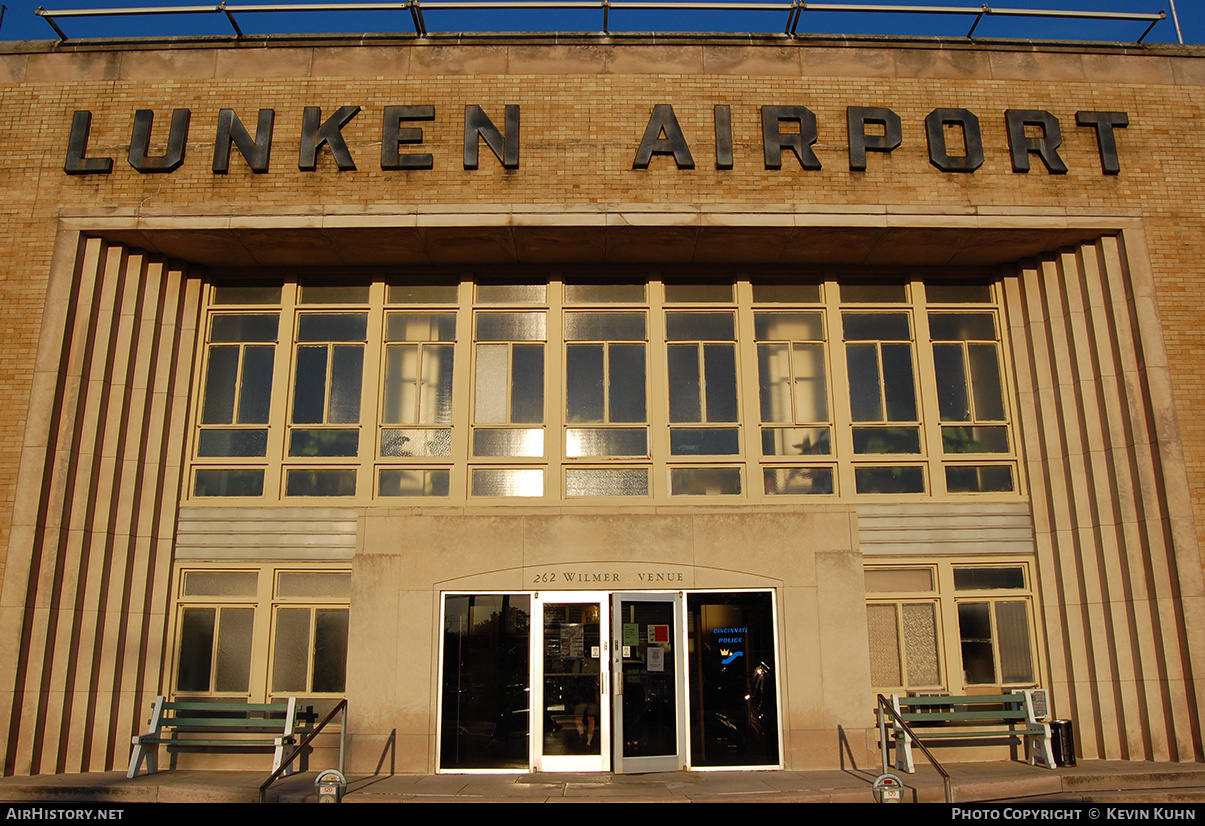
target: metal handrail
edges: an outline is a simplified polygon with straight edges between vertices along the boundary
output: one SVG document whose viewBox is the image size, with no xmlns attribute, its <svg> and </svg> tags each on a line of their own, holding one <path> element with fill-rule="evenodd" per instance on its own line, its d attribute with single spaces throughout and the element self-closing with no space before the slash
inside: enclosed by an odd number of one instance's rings
<svg viewBox="0 0 1205 826">
<path fill-rule="evenodd" d="M 884 13 L 975 16 L 966 37 L 970 40 L 983 17 L 989 16 L 1148 22 L 1148 26 L 1135 42 L 1140 44 L 1158 22 L 1166 18 L 1166 12 L 1142 13 L 1077 10 L 1004 9 L 990 7 L 987 3 L 980 6 L 928 6 L 834 3 L 811 3 L 804 0 L 785 2 L 718 2 L 710 0 L 529 0 L 403 0 L 399 2 L 359 2 L 269 5 L 230 5 L 223 1 L 216 5 L 139 7 L 104 9 L 75 9 L 49 11 L 39 6 L 35 13 L 44 18 L 63 42 L 69 39 L 55 20 L 64 18 L 180 14 L 223 14 L 233 28 L 235 39 L 246 36 L 236 19 L 235 14 L 312 12 L 409 12 L 416 36 L 425 37 L 428 33 L 424 11 L 463 10 L 520 10 L 524 9 L 599 10 L 602 14 L 602 33 L 609 36 L 610 12 L 614 10 L 771 11 L 788 14 L 784 34 L 795 37 L 803 12 Z"/>
<path fill-rule="evenodd" d="M 339 771 L 343 774 L 344 764 L 347 699 L 339 700 L 336 705 L 327 715 L 303 740 L 261 786 L 259 790 L 259 803 L 266 803 L 266 791 L 270 785 L 282 776 L 295 759 L 302 753 L 305 748 L 322 730 L 336 714 L 342 711 L 343 715 L 341 723 L 339 757 Z"/>
<path fill-rule="evenodd" d="M 880 731 L 880 737 L 882 760 L 882 773 L 886 775 L 888 766 L 888 753 L 886 728 L 883 713 L 885 709 L 892 718 L 916 744 L 922 751 L 942 777 L 945 790 L 945 800 L 946 804 L 952 804 L 952 788 L 950 775 L 882 694 L 878 694 L 876 714 Z"/>
</svg>

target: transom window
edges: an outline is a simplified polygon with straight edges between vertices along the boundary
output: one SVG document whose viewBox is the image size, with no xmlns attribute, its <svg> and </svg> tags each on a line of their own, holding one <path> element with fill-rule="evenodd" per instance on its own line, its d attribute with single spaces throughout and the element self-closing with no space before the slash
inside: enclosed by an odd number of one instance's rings
<svg viewBox="0 0 1205 826">
<path fill-rule="evenodd" d="M 1021 495 L 1006 334 L 998 287 L 991 279 L 952 279 L 923 274 L 878 281 L 777 272 L 738 278 L 589 277 L 525 274 L 512 280 L 414 276 L 341 281 L 217 282 L 207 287 L 201 374 L 196 379 L 189 499 L 193 501 L 266 500 L 490 502 L 660 500 L 786 501 L 822 497 L 1013 497 Z"/>
</svg>

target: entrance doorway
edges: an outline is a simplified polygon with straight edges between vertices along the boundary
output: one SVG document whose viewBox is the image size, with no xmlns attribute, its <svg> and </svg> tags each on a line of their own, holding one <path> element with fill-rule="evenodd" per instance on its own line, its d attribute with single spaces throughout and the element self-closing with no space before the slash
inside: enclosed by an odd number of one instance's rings
<svg viewBox="0 0 1205 826">
<path fill-rule="evenodd" d="M 534 595 L 531 663 L 533 667 L 532 691 L 534 762 L 536 771 L 613 771 L 627 773 L 678 770 L 686 766 L 684 606 L 681 593 L 623 592 L 545 592 Z"/>
</svg>

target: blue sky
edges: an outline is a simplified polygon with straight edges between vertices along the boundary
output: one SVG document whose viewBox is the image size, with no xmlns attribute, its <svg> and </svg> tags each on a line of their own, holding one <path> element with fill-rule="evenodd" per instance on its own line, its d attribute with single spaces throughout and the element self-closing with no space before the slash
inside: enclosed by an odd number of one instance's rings
<svg viewBox="0 0 1205 826">
<path fill-rule="evenodd" d="M 425 18 L 429 32 L 488 31 L 600 31 L 601 11 L 571 10 L 443 11 L 428 9 Z M 611 10 L 611 32 L 644 31 L 782 32 L 786 22 L 786 11 L 728 11 L 724 12 Z M 852 14 L 810 11 L 804 13 L 797 31 L 828 34 L 896 34 L 964 37 L 975 19 L 969 16 L 874 13 Z M 243 14 L 237 19 L 245 34 L 308 33 L 414 32 L 406 12 L 342 12 L 338 13 Z M 223 15 L 216 14 L 65 19 L 59 23 L 70 38 L 129 36 L 219 35 L 233 32 Z M 1030 19 L 985 17 L 976 30 L 976 37 L 1127 41 L 1136 41 L 1148 24 L 1137 22 Z M 1168 12 L 1168 18 L 1158 23 L 1147 37 L 1147 42 L 1174 43 L 1177 37 L 1168 0 L 1000 0 L 989 5 L 1003 9 L 1084 10 L 1141 13 Z M 10 0 L 0 28 L 0 40 L 56 39 L 49 24 L 35 14 L 37 0 Z M 1205 43 L 1205 0 L 1176 0 L 1185 43 Z M 199 5 L 203 0 L 174 3 L 151 0 L 41 0 L 51 10 L 169 5 Z M 878 5 L 978 6 L 983 0 L 868 0 Z M 227 0 L 234 9 L 257 0 Z M 280 0 L 291 4 L 305 0 Z"/>
</svg>

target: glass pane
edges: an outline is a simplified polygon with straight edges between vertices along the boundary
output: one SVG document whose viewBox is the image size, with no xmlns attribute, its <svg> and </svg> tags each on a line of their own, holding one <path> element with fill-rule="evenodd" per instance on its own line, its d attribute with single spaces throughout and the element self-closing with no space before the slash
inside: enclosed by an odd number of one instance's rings
<svg viewBox="0 0 1205 826">
<path fill-rule="evenodd" d="M 572 312 L 565 315 L 565 340 L 570 341 L 592 341 L 615 340 L 644 341 L 647 337 L 645 312 L 606 313 L 602 312 Z"/>
<path fill-rule="evenodd" d="M 389 345 L 386 349 L 386 358 L 383 393 L 384 399 L 383 421 L 389 424 L 417 424 L 418 416 L 419 363 L 419 345 Z"/>
<path fill-rule="evenodd" d="M 761 422 L 774 422 L 789 423 L 794 421 L 794 413 L 792 404 L 789 344 L 757 344 L 758 360 L 760 412 Z"/>
<path fill-rule="evenodd" d="M 1009 453 L 1008 427 L 978 426 L 980 427 L 967 426 L 965 427 L 942 427 L 943 450 L 947 453 L 959 454 L 964 453 Z"/>
<path fill-rule="evenodd" d="M 278 314 L 263 314 L 261 315 L 214 315 L 211 321 L 210 341 L 215 342 L 276 342 L 278 334 Z"/>
<path fill-rule="evenodd" d="M 617 303 L 643 303 L 646 299 L 646 287 L 644 283 L 634 284 L 602 283 L 598 284 L 582 283 L 580 284 L 564 284 L 565 304 Z"/>
<path fill-rule="evenodd" d="M 242 380 L 240 389 L 238 423 L 243 424 L 267 424 L 269 420 L 275 353 L 275 346 L 250 346 L 244 348 Z"/>
<path fill-rule="evenodd" d="M 450 471 L 446 469 L 381 469 L 379 476 L 379 495 L 383 497 L 406 496 L 426 496 L 445 497 L 449 495 L 450 487 Z"/>
<path fill-rule="evenodd" d="M 1001 680 L 1004 684 L 1035 682 L 1030 643 L 1028 610 L 1026 602 L 997 602 L 996 607 L 996 622 L 1000 653 Z"/>
<path fill-rule="evenodd" d="M 886 688 L 903 686 L 903 681 L 899 648 L 899 632 L 897 610 L 895 604 L 869 604 L 867 608 L 868 630 L 872 686 Z"/>
<path fill-rule="evenodd" d="M 311 608 L 279 608 L 276 612 L 276 633 L 273 649 L 273 692 L 292 692 L 303 693 L 308 691 L 307 683 L 309 663 Z"/>
<path fill-rule="evenodd" d="M 703 421 L 700 392 L 699 358 L 698 345 L 688 344 L 684 345 L 668 345 L 670 422 L 699 422 Z"/>
<path fill-rule="evenodd" d="M 181 692 L 206 692 L 210 690 L 216 612 L 215 608 L 186 608 L 183 612 L 180 631 L 180 654 L 177 677 L 177 690 Z"/>
<path fill-rule="evenodd" d="M 1012 466 L 946 466 L 947 489 L 953 493 L 996 492 L 1008 492 L 1014 489 Z"/>
<path fill-rule="evenodd" d="M 476 422 L 494 424 L 507 422 L 507 395 L 509 372 L 509 349 L 507 345 L 478 345 L 476 351 L 477 359 L 475 381 L 475 394 L 474 417 Z"/>
<path fill-rule="evenodd" d="M 735 346 L 726 344 L 704 344 L 703 348 L 704 352 L 704 368 L 706 415 L 706 422 L 735 422 L 739 420 L 736 384 L 735 361 Z"/>
<path fill-rule="evenodd" d="M 264 473 L 263 469 L 197 469 L 195 479 L 194 495 L 199 497 L 212 496 L 262 496 L 263 492 Z"/>
<path fill-rule="evenodd" d="M 383 429 L 381 437 L 381 455 L 391 457 L 426 457 L 451 456 L 452 432 L 450 428 L 441 429 Z"/>
<path fill-rule="evenodd" d="M 225 305 L 266 304 L 279 304 L 281 299 L 281 285 L 253 285 L 243 286 L 221 285 L 215 285 L 213 303 Z"/>
<path fill-rule="evenodd" d="M 711 340 L 730 341 L 735 340 L 734 315 L 729 313 L 689 312 L 666 312 L 667 336 L 668 340 Z"/>
<path fill-rule="evenodd" d="M 648 455 L 648 436 L 646 428 L 567 428 L 566 433 L 566 456 L 571 458 L 612 456 L 619 457 L 644 457 Z"/>
<path fill-rule="evenodd" d="M 820 344 L 797 344 L 793 345 L 792 356 L 794 379 L 795 422 L 816 422 L 828 420 L 826 380 L 826 371 L 824 361 L 824 346 Z"/>
<path fill-rule="evenodd" d="M 727 303 L 733 301 L 733 284 L 708 284 L 668 283 L 664 285 L 665 291 L 665 302 L 670 303 Z"/>
<path fill-rule="evenodd" d="M 323 424 L 326 404 L 326 390 L 328 350 L 327 346 L 299 346 L 297 350 L 297 359 L 293 405 L 292 422 L 296 424 Z"/>
<path fill-rule="evenodd" d="M 1022 589 L 1026 588 L 1024 570 L 1023 566 L 1005 566 L 1001 567 L 955 567 L 954 572 L 955 590 L 977 590 Z"/>
<path fill-rule="evenodd" d="M 545 603 L 543 621 L 543 664 L 544 686 L 543 697 L 544 739 L 541 750 L 544 755 L 578 754 L 599 755 L 603 746 L 599 730 L 601 669 L 606 660 L 600 651 L 601 629 L 601 610 L 597 603 Z"/>
<path fill-rule="evenodd" d="M 356 470 L 306 470 L 291 469 L 286 472 L 286 496 L 354 496 L 356 488 Z"/>
<path fill-rule="evenodd" d="M 315 609 L 312 691 L 316 693 L 342 693 L 345 689 L 349 618 L 348 608 Z"/>
<path fill-rule="evenodd" d="M 820 312 L 798 313 L 755 313 L 755 335 L 759 341 L 777 340 L 804 341 L 819 341 L 824 339 L 823 316 Z"/>
<path fill-rule="evenodd" d="M 939 403 L 939 413 L 942 421 L 971 421 L 971 414 L 966 372 L 963 355 L 963 346 L 958 344 L 934 344 L 933 348 L 938 399 Z"/>
<path fill-rule="evenodd" d="M 302 285 L 301 290 L 300 304 L 363 304 L 369 301 L 369 286 L 358 284 L 333 284 L 329 285 Z"/>
<path fill-rule="evenodd" d="M 1003 421 L 1005 417 L 1000 370 L 996 346 L 992 344 L 969 344 L 968 351 L 972 380 L 976 419 L 982 421 Z"/>
<path fill-rule="evenodd" d="M 455 304 L 457 300 L 458 286 L 454 284 L 397 284 L 387 286 L 387 304 Z"/>
<path fill-rule="evenodd" d="M 786 456 L 831 455 L 832 451 L 829 428 L 762 428 L 762 456 Z"/>
<path fill-rule="evenodd" d="M 565 475 L 566 497 L 617 496 L 649 496 L 649 470 L 645 468 L 566 468 Z"/>
<path fill-rule="evenodd" d="M 930 336 L 933 340 L 956 341 L 976 340 L 983 341 L 995 341 L 997 337 L 994 315 L 990 313 L 929 313 Z"/>
<path fill-rule="evenodd" d="M 481 313 L 476 316 L 476 339 L 480 341 L 544 341 L 546 337 L 546 314 L 542 312 L 528 312 L 526 313 Z"/>
<path fill-rule="evenodd" d="M 208 351 L 209 359 L 202 417 L 202 424 L 233 424 L 233 417 L 240 348 L 236 346 L 211 346 Z"/>
<path fill-rule="evenodd" d="M 255 596 L 257 592 L 258 574 L 253 571 L 236 572 L 232 571 L 192 571 L 184 573 L 183 596 Z"/>
<path fill-rule="evenodd" d="M 367 321 L 367 314 L 361 313 L 352 314 L 348 313 L 305 313 L 299 317 L 297 341 L 312 342 L 364 341 L 366 337 Z"/>
<path fill-rule="evenodd" d="M 268 434 L 266 429 L 256 430 L 224 430 L 204 430 L 200 433 L 198 447 L 198 456 L 205 457 L 261 457 L 266 455 L 267 440 Z"/>
<path fill-rule="evenodd" d="M 539 457 L 544 455 L 544 431 L 538 427 L 534 429 L 476 429 L 473 434 L 473 455 L 487 457 Z"/>
<path fill-rule="evenodd" d="M 909 320 L 906 313 L 847 313 L 842 314 L 844 337 L 846 341 L 865 340 L 883 340 L 906 341 L 911 339 Z"/>
<path fill-rule="evenodd" d="M 939 663 L 936 606 L 931 603 L 912 603 L 902 605 L 905 657 L 908 687 L 937 686 L 941 684 Z"/>
<path fill-rule="evenodd" d="M 797 495 L 830 494 L 834 493 L 833 470 L 827 467 L 769 467 L 763 469 L 764 492 L 768 495 Z"/>
<path fill-rule="evenodd" d="M 884 385 L 884 399 L 888 421 L 914 421 L 918 419 L 910 344 L 881 344 Z"/>
<path fill-rule="evenodd" d="M 711 468 L 701 467 L 670 468 L 671 495 L 678 496 L 686 495 L 693 496 L 716 495 L 740 495 L 742 491 L 741 486 L 740 469 L 725 467 Z"/>
<path fill-rule="evenodd" d="M 896 284 L 866 284 L 846 283 L 840 285 L 840 298 L 842 302 L 857 303 L 880 303 L 891 302 L 898 303 L 907 301 L 906 285 L 902 283 Z"/>
<path fill-rule="evenodd" d="M 855 454 L 920 454 L 919 430 L 915 428 L 874 428 L 856 427 L 851 430 Z"/>
<path fill-rule="evenodd" d="M 455 341 L 456 321 L 456 313 L 389 313 L 386 317 L 386 340 L 419 342 L 430 341 Z"/>
<path fill-rule="evenodd" d="M 874 344 L 849 344 L 847 348 L 847 364 L 850 386 L 851 415 L 854 421 L 883 421 L 883 415 L 878 350 Z"/>
<path fill-rule="evenodd" d="M 214 685 L 214 690 L 220 692 L 248 692 L 249 685 L 254 612 L 254 608 L 222 608 L 220 612 L 217 661 Z"/>
<path fill-rule="evenodd" d="M 855 467 L 855 487 L 857 493 L 924 493 L 924 468 L 917 466 L 903 466 L 901 467 Z"/>
<path fill-rule="evenodd" d="M 990 603 L 959 603 L 958 608 L 962 663 L 965 685 L 994 684 L 996 679 L 991 631 Z"/>
<path fill-rule="evenodd" d="M 609 421 L 619 423 L 647 422 L 646 365 L 645 344 L 610 344 L 608 348 L 609 369 L 608 376 Z"/>
<path fill-rule="evenodd" d="M 687 622 L 692 638 L 688 653 L 690 677 L 691 761 L 693 766 L 776 766 L 779 761 L 775 646 L 772 596 L 766 592 L 696 593 L 687 595 Z"/>
<path fill-rule="evenodd" d="M 529 708 L 530 596 L 522 594 L 456 595 L 445 597 L 442 636 L 443 648 L 440 759 L 441 769 L 498 768 L 526 769 L 529 764 Z"/>
<path fill-rule="evenodd" d="M 527 303 L 544 303 L 546 299 L 546 284 L 478 284 L 477 289 L 477 302 L 484 304 Z"/>
<path fill-rule="evenodd" d="M 301 572 L 294 571 L 279 573 L 276 588 L 277 597 L 326 598 L 349 598 L 351 591 L 351 572 Z"/>
<path fill-rule="evenodd" d="M 739 428 L 671 428 L 670 433 L 671 454 L 677 456 L 728 455 L 737 455 L 740 451 Z"/>
<path fill-rule="evenodd" d="M 511 422 L 536 424 L 544 422 L 544 345 L 515 345 L 512 351 L 513 364 L 511 402 Z"/>
<path fill-rule="evenodd" d="M 937 283 L 925 283 L 926 299 L 929 303 L 989 303 L 991 299 L 991 288 L 989 284 L 979 284 L 952 282 L 948 283 L 939 282 Z"/>
<path fill-rule="evenodd" d="M 340 456 L 347 457 L 358 455 L 359 430 L 291 430 L 288 456 L 295 457 Z"/>
<path fill-rule="evenodd" d="M 331 375 L 331 389 L 329 419 L 330 423 L 358 423 L 360 418 L 360 409 L 362 389 L 364 346 L 334 345 Z"/>
<path fill-rule="evenodd" d="M 433 345 L 426 345 L 422 351 L 422 381 L 420 397 L 419 422 L 423 424 L 443 424 L 450 423 L 452 419 L 452 408 L 454 365 L 454 349 L 452 345 Z"/>
<path fill-rule="evenodd" d="M 623 685 L 622 705 L 623 709 L 622 753 L 624 757 L 641 757 L 677 754 L 678 714 L 675 683 L 678 668 L 676 650 L 682 635 L 671 600 L 621 600 L 616 607 L 625 642 L 635 642 L 623 646 L 622 673 L 615 676 Z"/>
<path fill-rule="evenodd" d="M 932 592 L 934 588 L 933 571 L 928 568 L 868 568 L 865 572 L 866 592 L 871 593 Z"/>
<path fill-rule="evenodd" d="M 600 423 L 605 421 L 604 350 L 602 344 L 573 344 L 566 347 L 566 421 L 570 423 Z"/>
<path fill-rule="evenodd" d="M 490 497 L 543 497 L 544 479 L 543 469 L 475 468 L 472 472 L 472 481 L 471 492 L 473 496 Z"/>
<path fill-rule="evenodd" d="M 760 303 L 818 303 L 820 299 L 820 286 L 816 284 L 753 284 L 753 302 Z"/>
</svg>

